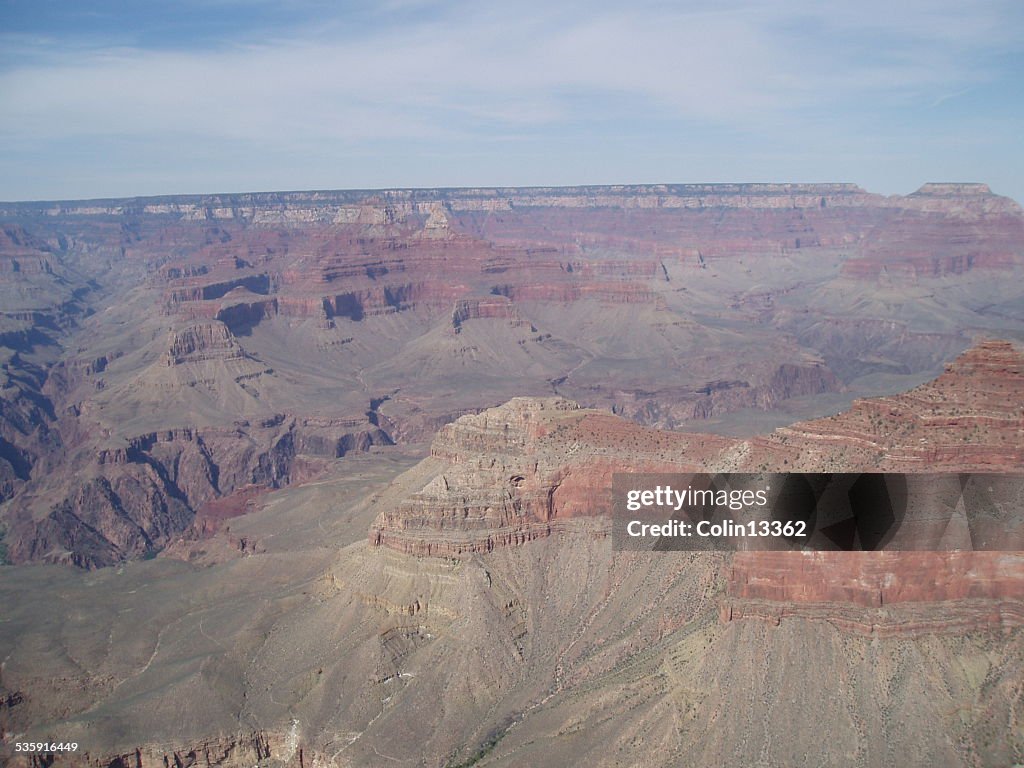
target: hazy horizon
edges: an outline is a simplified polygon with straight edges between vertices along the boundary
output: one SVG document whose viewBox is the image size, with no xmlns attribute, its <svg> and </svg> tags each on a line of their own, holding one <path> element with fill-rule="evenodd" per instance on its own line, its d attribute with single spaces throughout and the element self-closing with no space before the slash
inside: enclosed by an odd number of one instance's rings
<svg viewBox="0 0 1024 768">
<path fill-rule="evenodd" d="M 238 197 L 250 195 L 285 194 L 322 194 L 356 192 L 373 193 L 403 191 L 447 191 L 472 190 L 604 188 L 661 186 L 674 187 L 769 185 L 809 186 L 837 184 L 854 184 L 867 193 L 889 196 L 906 196 L 914 193 L 926 184 L 983 184 L 989 187 L 994 194 L 1010 198 L 1020 206 L 1021 201 L 994 189 L 984 181 L 959 179 L 961 180 L 929 180 L 906 192 L 882 193 L 855 182 L 841 181 L 722 181 L 707 182 L 699 181 L 685 181 L 614 182 L 597 184 L 580 184 L 508 185 L 492 184 L 449 186 L 415 186 L 288 189 L 262 189 L 222 190 L 76 198 L 49 198 L 12 200 L 0 200 L 0 204 L 22 205 L 58 203 L 202 197 Z"/>
<path fill-rule="evenodd" d="M 916 0 L 898 5 L 875 0 L 854 8 L 841 2 L 729 0 L 709 9 L 698 3 L 667 4 L 650 0 L 627 10 L 606 2 L 482 7 L 462 0 L 367 2 L 188 0 L 151 7 L 115 0 L 80 5 L 66 0 L 9 0 L 0 7 L 0 93 L 6 105 L 0 117 L 0 198 L 11 202 L 298 190 L 556 186 L 651 183 L 772 183 L 848 181 L 880 194 L 906 194 L 931 181 L 963 180 L 987 183 L 996 193 L 1024 201 L 1024 102 L 1018 62 L 1024 50 L 1024 5 L 1007 0 L 963 4 L 949 0 Z"/>
</svg>

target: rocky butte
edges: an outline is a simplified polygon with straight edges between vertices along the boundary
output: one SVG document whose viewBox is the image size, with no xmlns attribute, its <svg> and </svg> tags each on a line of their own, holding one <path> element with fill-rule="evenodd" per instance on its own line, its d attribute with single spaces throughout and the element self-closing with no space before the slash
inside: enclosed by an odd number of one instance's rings
<svg viewBox="0 0 1024 768">
<path fill-rule="evenodd" d="M 695 433 L 661 432 L 559 399 L 519 399 L 444 427 L 432 445 L 430 458 L 411 471 L 409 481 L 418 485 L 428 473 L 427 483 L 399 505 L 380 514 L 371 531 L 370 543 L 415 555 L 463 557 L 552 535 L 575 517 L 610 517 L 612 472 L 707 471 L 1016 471 L 1024 464 L 1024 354 L 1006 341 L 987 341 L 965 352 L 937 379 L 897 396 L 858 401 L 849 412 L 780 429 L 766 437 L 740 441 Z M 732 559 L 723 618 L 762 614 L 775 621 L 797 609 L 793 604 L 842 604 L 842 615 L 834 619 L 876 631 L 890 619 L 886 613 L 856 622 L 854 606 L 875 608 L 904 602 L 945 604 L 970 598 L 972 605 L 950 604 L 969 618 L 951 621 L 1018 627 L 1024 619 L 1019 595 L 1024 594 L 1024 555 L 989 552 L 933 553 L 800 553 L 740 552 Z M 933 613 L 931 625 L 950 626 L 947 617 Z M 605 525 L 597 525 L 595 535 L 606 535 Z"/>
</svg>

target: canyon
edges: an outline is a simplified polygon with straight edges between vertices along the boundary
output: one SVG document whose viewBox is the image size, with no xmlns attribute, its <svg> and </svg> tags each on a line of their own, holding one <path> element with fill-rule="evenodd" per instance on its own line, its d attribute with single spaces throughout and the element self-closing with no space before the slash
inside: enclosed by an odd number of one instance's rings
<svg viewBox="0 0 1024 768">
<path fill-rule="evenodd" d="M 978 184 L 928 184 L 912 195 L 883 197 L 846 184 L 754 184 L 274 193 L 49 203 L 0 203 L 0 378 L 0 554 L 0 733 L 5 743 L 40 738 L 80 742 L 81 752 L 44 759 L 10 755 L 16 765 L 187 766 L 675 764 L 698 756 L 702 764 L 996 765 L 1024 761 L 1020 680 L 1024 671 L 1024 556 L 1017 552 L 614 552 L 610 538 L 610 477 L 617 471 L 1019 472 L 1024 462 L 1024 211 Z"/>
<path fill-rule="evenodd" d="M 752 184 L 276 193 L 54 203 L 0 203 L 0 333 L 3 384 L 0 405 L 0 499 L 7 559 L 104 566 L 158 551 L 189 525 L 203 504 L 253 486 L 272 489 L 306 478 L 347 452 L 390 443 L 425 444 L 444 423 L 516 397 L 557 395 L 661 428 L 764 431 L 797 418 L 837 411 L 858 396 L 897 391 L 929 378 L 980 334 L 1014 339 L 1024 325 L 1019 291 L 1024 221 L 1019 205 L 977 184 L 929 184 L 906 197 L 882 197 L 850 185 Z"/>
</svg>

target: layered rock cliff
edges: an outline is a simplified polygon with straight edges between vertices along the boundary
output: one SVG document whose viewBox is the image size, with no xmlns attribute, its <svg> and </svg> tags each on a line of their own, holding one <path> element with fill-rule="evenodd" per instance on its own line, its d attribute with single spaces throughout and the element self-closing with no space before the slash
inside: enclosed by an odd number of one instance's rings
<svg viewBox="0 0 1024 768">
<path fill-rule="evenodd" d="M 381 513 L 370 532 L 370 543 L 410 554 L 460 558 L 549 536 L 574 518 L 610 516 L 611 473 L 618 471 L 1018 471 L 1024 463 L 1024 354 L 1007 341 L 984 341 L 963 354 L 936 380 L 894 397 L 860 401 L 844 414 L 783 428 L 764 438 L 739 442 L 716 436 L 655 431 L 563 400 L 516 400 L 478 415 L 464 417 L 440 431 L 427 461 L 408 476 L 409 497 Z M 978 601 L 949 626 L 1018 626 L 1024 619 L 1024 607 L 1018 602 L 1024 582 L 1024 557 L 1007 553 L 796 553 L 740 552 L 733 557 L 722 615 L 725 620 L 754 616 L 775 620 L 795 614 L 845 622 L 851 627 L 893 626 L 892 631 L 913 631 L 915 620 L 857 613 L 860 608 L 886 608 L 895 603 L 942 604 L 922 626 L 934 628 L 960 612 L 964 601 Z M 606 528 L 597 524 L 594 535 L 605 536 Z"/>
<path fill-rule="evenodd" d="M 780 460 L 792 470 L 827 471 L 834 469 L 916 472 L 925 471 L 1012 471 L 1024 467 L 1024 360 L 1018 348 L 1006 341 L 983 341 L 957 358 L 937 379 L 900 395 L 856 401 L 850 410 L 836 416 L 781 428 L 768 437 L 751 441 L 746 465 L 778 467 Z"/>
<path fill-rule="evenodd" d="M 430 480 L 394 508 L 384 511 L 369 535 L 374 545 L 392 548 L 409 554 L 457 557 L 545 537 L 567 520 L 577 517 L 594 517 L 610 515 L 609 489 L 612 471 L 666 470 L 675 466 L 695 468 L 699 459 L 681 464 L 678 459 L 692 449 L 695 455 L 724 448 L 725 438 L 652 431 L 604 412 L 584 409 L 562 398 L 533 399 L 517 398 L 504 405 L 476 415 L 465 416 L 440 430 L 432 445 L 431 454 L 414 477 L 426 472 Z"/>
</svg>

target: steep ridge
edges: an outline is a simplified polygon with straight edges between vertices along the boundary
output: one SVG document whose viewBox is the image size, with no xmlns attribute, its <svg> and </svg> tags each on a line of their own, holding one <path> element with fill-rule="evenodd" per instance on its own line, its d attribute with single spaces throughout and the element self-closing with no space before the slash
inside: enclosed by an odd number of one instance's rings
<svg viewBox="0 0 1024 768">
<path fill-rule="evenodd" d="M 751 441 L 746 466 L 769 465 L 778 467 L 780 459 L 793 470 L 826 471 L 841 467 L 851 471 L 1012 471 L 1024 467 L 1024 360 L 1019 349 L 1007 341 L 983 341 L 959 356 L 938 378 L 900 395 L 855 401 L 850 410 L 836 416 L 781 428 L 768 437 Z"/>
<path fill-rule="evenodd" d="M 87 448 L 78 450 L 68 462 L 76 470 L 73 482 L 38 483 L 22 508 L 9 518 L 5 540 L 8 558 L 15 562 L 35 561 L 65 563 L 87 568 L 101 567 L 129 559 L 152 555 L 191 527 L 198 511 L 211 501 L 254 487 L 276 488 L 312 477 L 333 460 L 351 452 L 391 443 L 385 432 L 364 419 L 342 420 L 303 418 L 280 414 L 257 423 L 241 422 L 230 428 L 177 429 L 143 434 L 90 454 Z"/>
<path fill-rule="evenodd" d="M 6 550 L 11 561 L 64 562 L 91 569 L 135 557 L 150 556 L 192 526 L 197 511 L 213 500 L 253 487 L 274 488 L 312 476 L 337 457 L 392 442 L 385 432 L 365 415 L 351 418 L 303 416 L 273 411 L 259 396 L 261 379 L 273 378 L 273 371 L 248 354 L 223 322 L 191 323 L 156 342 L 162 351 L 149 366 L 127 381 L 109 387 L 99 386 L 109 366 L 119 364 L 104 357 L 82 367 L 65 367 L 48 383 L 56 391 L 90 391 L 90 398 L 56 420 L 62 442 L 62 468 L 73 477 L 44 475 L 25 488 L 7 523 Z"/>
<path fill-rule="evenodd" d="M 652 430 L 599 410 L 585 409 L 562 398 L 517 398 L 480 414 L 465 416 L 440 430 L 426 463 L 437 476 L 405 505 L 383 514 L 371 536 L 377 544 L 403 549 L 400 540 L 416 536 L 416 529 L 475 534 L 497 531 L 515 523 L 545 523 L 578 516 L 606 516 L 610 513 L 609 478 L 612 471 L 836 471 L 1008 471 L 1024 466 L 1024 355 L 1008 341 L 983 341 L 960 356 L 936 379 L 901 395 L 857 401 L 847 413 L 781 428 L 767 437 L 738 441 L 713 435 Z M 593 492 L 577 496 L 588 485 Z"/>
<path fill-rule="evenodd" d="M 569 518 L 609 515 L 607 492 L 613 471 L 686 469 L 697 470 L 700 452 L 722 451 L 729 443 L 723 437 L 652 431 L 604 412 L 584 409 L 561 398 L 532 399 L 517 398 L 504 405 L 476 415 L 465 416 L 442 428 L 432 445 L 430 458 L 412 476 L 419 479 L 425 471 L 432 477 L 427 484 L 377 520 L 370 535 L 373 544 L 416 555 L 465 556 L 546 536 Z M 678 464 L 678 457 L 694 454 L 692 461 Z"/>
<path fill-rule="evenodd" d="M 53 404 L 45 391 L 48 373 L 60 360 L 63 337 L 75 329 L 86 311 L 87 299 L 95 285 L 62 261 L 69 242 L 60 237 L 46 238 L 34 234 L 17 222 L 0 227 L 0 503 L 12 498 L 30 481 L 33 469 L 60 451 L 61 439 L 55 423 L 57 419 Z"/>
<path fill-rule="evenodd" d="M 517 400 L 475 416 L 466 416 L 441 430 L 424 465 L 411 474 L 410 482 L 428 481 L 405 500 L 381 513 L 371 530 L 370 543 L 411 554 L 462 557 L 547 536 L 573 518 L 609 516 L 611 475 L 614 471 L 1016 471 L 1024 465 L 1024 354 L 1006 341 L 984 341 L 960 356 L 939 378 L 898 396 L 859 401 L 846 413 L 781 429 L 764 438 L 742 441 L 697 434 L 659 432 L 561 400 Z M 827 619 L 829 602 L 872 608 L 903 602 L 942 602 L 972 599 L 998 601 L 984 607 L 972 621 L 1019 624 L 1024 618 L 1019 602 L 1004 606 L 1001 601 L 1018 599 L 1024 582 L 1024 556 L 996 553 L 884 553 L 876 554 L 739 552 L 734 556 L 728 581 L 731 600 L 723 608 L 723 618 L 762 615 L 776 619 L 791 609 L 765 609 L 759 602 L 826 604 L 817 614 Z M 862 621 L 885 624 L 885 616 Z"/>
</svg>

